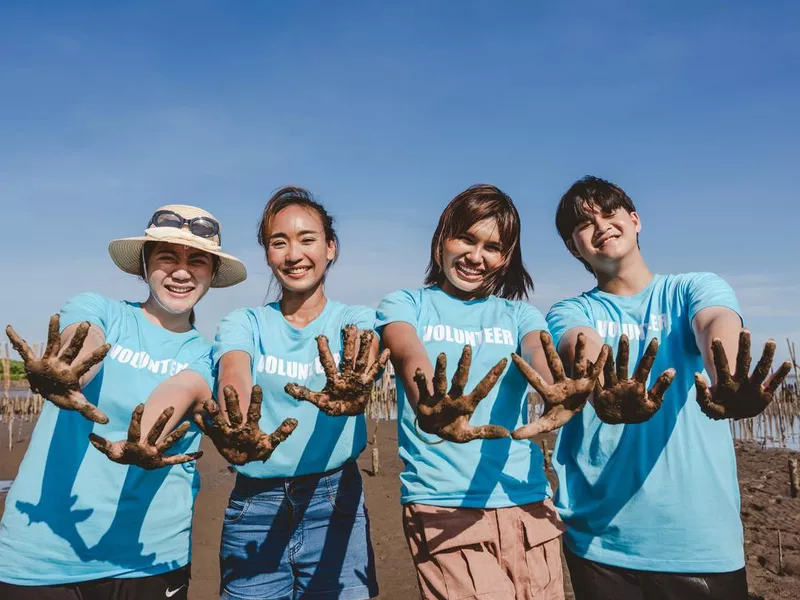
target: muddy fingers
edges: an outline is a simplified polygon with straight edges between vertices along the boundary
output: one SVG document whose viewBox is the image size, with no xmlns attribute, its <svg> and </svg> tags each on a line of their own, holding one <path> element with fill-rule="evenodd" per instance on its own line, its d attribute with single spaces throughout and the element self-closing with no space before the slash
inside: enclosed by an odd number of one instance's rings
<svg viewBox="0 0 800 600">
<path fill-rule="evenodd" d="M 353 416 L 363 413 L 370 398 L 375 378 L 385 366 L 389 358 L 389 350 L 384 350 L 378 359 L 370 364 L 369 358 L 375 337 L 373 331 L 369 330 L 362 331 L 359 336 L 356 325 L 347 325 L 343 331 L 343 349 L 341 367 L 337 369 L 326 337 L 321 335 L 317 339 L 320 362 L 326 375 L 326 383 L 322 390 L 315 392 L 304 386 L 294 383 L 286 384 L 284 391 L 297 400 L 311 402 L 322 411 L 331 416 Z M 356 354 L 356 342 L 359 338 L 358 352 Z"/>
<path fill-rule="evenodd" d="M 781 364 L 773 375 L 767 379 L 773 362 L 776 348 L 774 340 L 767 340 L 762 355 L 751 376 L 749 370 L 751 362 L 749 330 L 741 330 L 736 362 L 736 371 L 731 375 L 726 354 L 721 341 L 717 338 L 713 339 L 711 347 L 717 383 L 710 387 L 704 376 L 699 373 L 695 374 L 696 397 L 701 410 L 711 419 L 736 419 L 751 418 L 761 413 L 772 402 L 775 393 L 790 372 L 792 362 L 788 361 Z"/>
<path fill-rule="evenodd" d="M 553 384 L 549 384 L 537 371 L 518 355 L 512 353 L 512 360 L 529 383 L 541 396 L 544 404 L 543 415 L 535 422 L 522 427 L 511 433 L 514 439 L 526 439 L 538 434 L 558 429 L 568 422 L 572 417 L 583 409 L 598 379 L 599 374 L 607 363 L 610 347 L 603 346 L 596 360 L 590 368 L 586 358 L 585 351 L 586 339 L 584 333 L 578 334 L 572 371 L 573 377 L 567 377 L 563 364 L 555 348 L 552 338 L 548 332 L 542 330 L 540 337 L 544 354 L 553 379 Z"/>
</svg>

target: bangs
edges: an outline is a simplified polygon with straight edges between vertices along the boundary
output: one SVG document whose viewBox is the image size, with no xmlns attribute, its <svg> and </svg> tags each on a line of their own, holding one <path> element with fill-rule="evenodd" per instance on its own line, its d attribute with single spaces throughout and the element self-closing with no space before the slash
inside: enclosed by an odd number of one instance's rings
<svg viewBox="0 0 800 600">
<path fill-rule="evenodd" d="M 512 206 L 502 198 L 486 195 L 473 196 L 461 199 L 457 198 L 446 208 L 441 219 L 441 228 L 436 237 L 437 247 L 447 240 L 456 238 L 466 233 L 478 222 L 489 219 L 494 219 L 497 225 L 503 255 L 506 255 L 516 247 L 519 236 L 519 221 L 515 214 Z"/>
</svg>

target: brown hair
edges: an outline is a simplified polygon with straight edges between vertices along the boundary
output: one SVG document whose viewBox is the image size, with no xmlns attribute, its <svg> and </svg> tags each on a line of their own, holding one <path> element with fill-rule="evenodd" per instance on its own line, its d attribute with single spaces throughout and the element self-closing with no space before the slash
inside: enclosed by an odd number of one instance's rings
<svg viewBox="0 0 800 600">
<path fill-rule="evenodd" d="M 258 228 L 257 238 L 259 244 L 266 252 L 268 244 L 268 232 L 276 215 L 283 209 L 294 205 L 303 207 L 316 213 L 322 222 L 326 241 L 335 243 L 335 254 L 333 259 L 329 261 L 326 267 L 326 273 L 339 257 L 339 240 L 334 228 L 334 221 L 323 206 L 314 199 L 312 194 L 304 188 L 295 186 L 286 186 L 277 190 L 270 198 L 265 206 Z"/>
<path fill-rule="evenodd" d="M 526 299 L 534 287 L 532 278 L 525 268 L 522 257 L 520 244 L 521 226 L 520 217 L 510 197 L 495 186 L 487 184 L 477 184 L 468 188 L 452 199 L 442 213 L 432 239 L 430 259 L 425 278 L 425 285 L 443 285 L 446 276 L 441 266 L 444 244 L 447 240 L 456 238 L 466 232 L 476 223 L 484 219 L 493 218 L 497 220 L 503 251 L 503 264 L 489 276 L 482 292 L 513 300 Z"/>
</svg>

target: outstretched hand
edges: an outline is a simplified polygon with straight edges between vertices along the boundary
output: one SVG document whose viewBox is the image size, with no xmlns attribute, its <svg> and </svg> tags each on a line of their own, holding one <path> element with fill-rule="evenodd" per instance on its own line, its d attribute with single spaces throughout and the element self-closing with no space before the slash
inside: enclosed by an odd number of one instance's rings
<svg viewBox="0 0 800 600">
<path fill-rule="evenodd" d="M 514 352 L 511 358 L 532 387 L 539 393 L 544 403 L 544 411 L 539 419 L 514 431 L 511 436 L 515 439 L 528 439 L 538 434 L 553 431 L 565 425 L 572 417 L 583 409 L 607 360 L 611 348 L 604 344 L 594 364 L 586 360 L 585 354 L 586 336 L 581 332 L 577 338 L 572 378 L 566 375 L 562 362 L 554 346 L 552 338 L 547 331 L 542 331 L 540 337 L 547 362 L 553 378 L 553 384 L 549 384 L 523 359 Z"/>
<path fill-rule="evenodd" d="M 59 315 L 55 314 L 50 319 L 46 349 L 41 358 L 37 358 L 27 343 L 14 330 L 10 325 L 5 329 L 12 345 L 22 358 L 26 375 L 32 392 L 39 394 L 63 410 L 72 410 L 77 411 L 89 420 L 102 424 L 108 423 L 108 417 L 95 406 L 87 401 L 81 391 L 80 378 L 94 366 L 102 361 L 110 348 L 110 344 L 104 344 L 96 349 L 90 354 L 75 362 L 89 332 L 90 326 L 88 322 L 81 323 L 77 328 L 69 344 L 62 351 L 61 344 Z"/>
<path fill-rule="evenodd" d="M 141 440 L 141 421 L 144 410 L 144 404 L 139 404 L 133 411 L 128 431 L 127 441 L 110 442 L 104 438 L 94 433 L 89 434 L 90 442 L 111 460 L 120 464 L 134 465 L 149 470 L 175 465 L 198 459 L 202 455 L 202 451 L 186 454 L 166 455 L 162 454 L 183 437 L 191 425 L 185 421 L 160 442 L 157 441 L 174 412 L 174 407 L 167 407 L 154 423 L 145 439 Z"/>
<path fill-rule="evenodd" d="M 447 390 L 446 370 L 447 362 L 446 356 L 443 352 L 438 356 L 433 377 L 433 395 L 429 390 L 426 377 L 421 369 L 417 369 L 414 377 L 419 393 L 419 400 L 417 406 L 417 421 L 420 429 L 427 433 L 437 435 L 445 440 L 460 443 L 464 443 L 476 439 L 490 439 L 506 437 L 510 434 L 506 428 L 494 425 L 471 426 L 469 420 L 481 400 L 485 398 L 495 385 L 506 366 L 507 359 L 500 360 L 477 385 L 471 393 L 463 394 L 468 379 L 472 356 L 472 349 L 470 345 L 465 345 L 457 369 L 452 379 L 450 390 Z"/>
<path fill-rule="evenodd" d="M 637 366 L 633 378 L 628 379 L 629 341 L 625 334 L 620 337 L 616 372 L 614 368 L 613 350 L 609 349 L 609 355 L 604 367 L 604 385 L 600 385 L 599 381 L 595 382 L 594 407 L 596 413 L 603 422 L 611 424 L 637 424 L 649 420 L 661 406 L 665 392 L 674 379 L 675 369 L 669 369 L 662 372 L 648 392 L 646 384 L 658 350 L 658 341 L 656 337 L 651 340 Z"/>
<path fill-rule="evenodd" d="M 748 376 L 751 362 L 750 343 L 750 332 L 743 329 L 740 333 L 735 374 L 731 374 L 726 354 L 720 338 L 713 338 L 711 348 L 718 382 L 710 388 L 705 378 L 699 373 L 695 373 L 695 384 L 698 402 L 702 411 L 710 418 L 717 420 L 722 419 L 740 419 L 754 417 L 763 412 L 773 399 L 775 392 L 790 372 L 791 362 L 786 360 L 771 377 L 767 380 L 775 354 L 776 346 L 772 339 L 767 341 L 761 358 L 754 369 L 752 376 Z"/>
<path fill-rule="evenodd" d="M 260 386 L 256 385 L 252 388 L 251 399 L 247 414 L 247 420 L 243 421 L 238 395 L 232 386 L 226 386 L 223 391 L 226 404 L 228 420 L 221 414 L 218 406 L 213 400 L 207 399 L 203 404 L 203 408 L 211 420 L 207 424 L 202 414 L 196 414 L 194 418 L 198 427 L 206 433 L 222 456 L 231 464 L 242 465 L 252 461 L 266 461 L 281 442 L 285 441 L 298 425 L 297 419 L 288 418 L 271 434 L 264 433 L 260 428 L 259 423 L 261 416 L 262 392 Z"/>
<path fill-rule="evenodd" d="M 285 387 L 285 392 L 297 399 L 311 402 L 328 415 L 335 416 L 352 416 L 364 413 L 375 379 L 387 363 L 390 353 L 388 349 L 384 350 L 376 361 L 369 365 L 368 360 L 375 334 L 372 330 L 361 331 L 357 358 L 355 354 L 355 344 L 357 329 L 355 325 L 348 325 L 344 328 L 343 353 L 339 372 L 336 366 L 327 337 L 323 335 L 316 337 L 320 361 L 327 378 L 326 386 L 319 392 L 314 392 L 304 386 L 289 382 Z"/>
</svg>

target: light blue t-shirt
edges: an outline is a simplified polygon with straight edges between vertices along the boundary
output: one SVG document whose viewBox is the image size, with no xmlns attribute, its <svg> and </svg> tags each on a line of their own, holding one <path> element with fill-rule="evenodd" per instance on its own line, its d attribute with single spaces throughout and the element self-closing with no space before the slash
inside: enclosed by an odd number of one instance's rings
<svg viewBox="0 0 800 600">
<path fill-rule="evenodd" d="M 561 429 L 553 452 L 553 464 L 560 482 L 555 502 L 568 529 L 564 541 L 572 552 L 596 562 L 637 570 L 695 573 L 730 572 L 744 567 L 743 539 L 735 457 L 728 421 L 713 421 L 702 413 L 696 400 L 694 372 L 706 374 L 691 324 L 697 312 L 709 307 L 726 307 L 740 313 L 733 289 L 719 277 L 710 273 L 656 275 L 646 288 L 634 296 L 616 296 L 596 289 L 553 305 L 546 318 L 557 345 L 567 331 L 576 327 L 593 327 L 616 354 L 620 335 L 625 333 L 630 341 L 629 373 L 630 377 L 651 338 L 659 338 L 659 350 L 648 381 L 648 388 L 663 371 L 673 367 L 677 372 L 658 412 L 646 423 L 609 425 L 601 422 L 590 404 Z"/>
<path fill-rule="evenodd" d="M 261 429 L 270 435 L 287 418 L 297 418 L 298 425 L 292 434 L 280 444 L 267 461 L 257 461 L 234 467 L 242 474 L 254 478 L 288 477 L 321 473 L 341 467 L 346 461 L 357 458 L 366 446 L 366 425 L 364 415 L 349 417 L 327 415 L 310 402 L 297 400 L 284 391 L 286 383 L 295 382 L 317 392 L 323 389 L 327 380 L 320 363 L 316 336 L 325 335 L 337 364 L 340 360 L 343 328 L 352 323 L 360 329 L 373 329 L 375 310 L 362 306 L 350 306 L 329 299 L 320 315 L 304 328 L 296 328 L 284 319 L 278 301 L 259 307 L 235 310 L 223 319 L 218 327 L 213 350 L 213 362 L 217 367 L 223 355 L 232 351 L 243 351 L 250 355 L 253 383 L 261 386 L 263 394 Z"/>
<path fill-rule="evenodd" d="M 493 296 L 470 301 L 456 299 L 435 286 L 414 290 L 400 290 L 385 297 L 378 307 L 376 329 L 394 322 L 405 322 L 414 326 L 433 365 L 442 351 L 447 355 L 448 389 L 465 344 L 473 346 L 472 363 L 465 392 L 469 393 L 500 359 L 508 358 L 508 366 L 490 393 L 479 404 L 470 421 L 473 425 L 498 424 L 512 431 L 528 422 L 526 394 L 527 382 L 510 359 L 512 352 L 521 352 L 521 340 L 529 333 L 547 329 L 542 313 L 527 303 L 507 300 Z M 436 445 L 425 444 L 419 436 L 431 443 L 440 441 L 438 437 L 414 431 L 415 414 L 408 401 L 402 380 L 396 381 L 399 416 L 399 453 L 406 466 L 400 477 L 402 485 L 401 503 L 417 503 L 447 507 L 497 508 L 521 505 L 544 500 L 552 494 L 544 472 L 542 455 L 539 446 L 529 440 L 498 439 L 492 440 L 474 440 L 463 444 L 446 441 Z"/>
<path fill-rule="evenodd" d="M 145 402 L 152 391 L 169 377 L 187 368 L 198 372 L 211 384 L 210 342 L 194 329 L 184 333 L 173 333 L 148 321 L 139 304 L 113 300 L 97 294 L 85 293 L 68 300 L 61 312 L 61 328 L 86 320 L 102 329 L 111 348 L 95 378 L 82 390 L 85 398 L 110 417 L 106 425 L 95 424 L 75 411 L 65 411 L 46 401 L 16 478 L 7 497 L 0 529 L 0 580 L 17 585 L 55 585 L 111 577 L 128 578 L 154 575 L 179 568 L 190 562 L 190 542 L 193 507 L 200 480 L 193 462 L 151 471 L 115 463 L 89 444 L 88 433 L 93 432 L 113 442 L 126 439 L 132 411 L 138 403 Z M 193 426 L 167 453 L 195 452 L 200 445 L 200 432 Z"/>
</svg>

